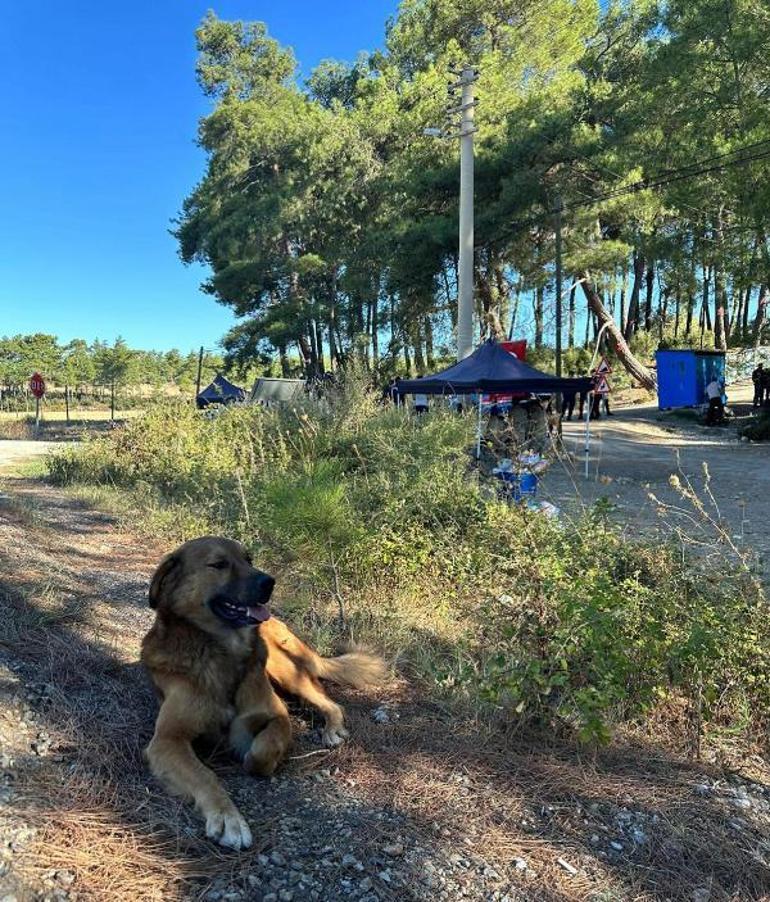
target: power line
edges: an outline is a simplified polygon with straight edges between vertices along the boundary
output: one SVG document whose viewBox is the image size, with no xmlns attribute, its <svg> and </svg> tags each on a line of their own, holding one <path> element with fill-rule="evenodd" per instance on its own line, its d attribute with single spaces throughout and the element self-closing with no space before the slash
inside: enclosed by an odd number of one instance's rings
<svg viewBox="0 0 770 902">
<path fill-rule="evenodd" d="M 573 202 L 568 205 L 570 209 L 592 206 L 604 201 L 645 190 L 651 190 L 701 175 L 730 168 L 770 157 L 770 138 L 728 152 L 710 157 L 676 169 L 664 170 L 657 174 L 585 200 Z M 555 215 L 556 210 L 548 210 L 541 214 L 510 223 L 503 231 L 520 231 L 529 226 L 538 224 Z M 734 159 L 727 158 L 768 145 L 765 151 Z M 712 166 L 706 165 L 720 160 L 725 161 Z"/>
<path fill-rule="evenodd" d="M 652 177 L 642 179 L 627 186 L 597 196 L 592 200 L 573 203 L 571 207 L 587 206 L 605 200 L 613 199 L 622 195 L 666 186 L 698 175 L 702 175 L 770 157 L 770 148 L 766 151 L 749 156 L 727 161 L 713 166 L 702 166 L 701 162 L 676 170 L 669 170 Z"/>
</svg>

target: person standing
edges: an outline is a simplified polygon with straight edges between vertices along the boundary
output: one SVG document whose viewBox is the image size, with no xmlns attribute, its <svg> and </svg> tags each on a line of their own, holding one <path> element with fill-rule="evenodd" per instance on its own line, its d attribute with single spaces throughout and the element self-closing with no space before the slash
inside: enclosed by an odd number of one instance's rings
<svg viewBox="0 0 770 902">
<path fill-rule="evenodd" d="M 413 396 L 413 402 L 414 412 L 421 415 L 428 411 L 428 398 L 426 394 L 418 393 Z"/>
<path fill-rule="evenodd" d="M 576 397 L 576 393 L 574 389 L 568 389 L 562 393 L 562 407 L 561 418 L 570 421 L 575 407 Z M 569 378 L 575 378 L 575 374 L 574 371 L 570 371 Z"/>
<path fill-rule="evenodd" d="M 765 389 L 765 375 L 763 363 L 760 362 L 751 375 L 754 388 L 753 407 L 758 407 L 762 405 L 764 399 Z"/>
<path fill-rule="evenodd" d="M 724 418 L 724 404 L 722 398 L 722 386 L 716 375 L 708 384 L 705 389 L 705 393 L 708 399 L 709 406 L 707 413 L 706 424 L 710 426 L 714 426 Z"/>
<path fill-rule="evenodd" d="M 593 369 L 590 374 L 592 381 L 592 388 L 590 414 L 589 413 L 590 419 L 601 419 L 601 405 L 602 397 L 596 390 L 600 380 L 600 378 Z"/>
<path fill-rule="evenodd" d="M 579 411 L 579 419 L 582 421 L 584 418 L 584 411 L 588 398 L 588 391 L 584 390 L 581 390 L 578 395 Z"/>
</svg>

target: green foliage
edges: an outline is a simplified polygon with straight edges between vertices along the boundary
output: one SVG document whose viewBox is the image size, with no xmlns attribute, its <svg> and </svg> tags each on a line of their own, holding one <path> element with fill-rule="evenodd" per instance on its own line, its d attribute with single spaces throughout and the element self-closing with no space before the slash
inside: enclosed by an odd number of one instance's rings
<svg viewBox="0 0 770 902">
<path fill-rule="evenodd" d="M 577 522 L 558 522 L 497 501 L 494 488 L 469 467 L 474 418 L 437 410 L 418 420 L 399 409 L 379 407 L 362 378 L 353 376 L 322 405 L 306 403 L 281 411 L 252 407 L 230 409 L 211 420 L 184 404 L 159 404 L 141 418 L 105 437 L 53 455 L 50 473 L 58 483 L 127 488 L 144 521 L 184 539 L 208 529 L 241 538 L 279 578 L 279 603 L 320 629 L 342 611 L 355 638 L 383 646 L 436 692 L 471 700 L 512 720 L 566 724 L 585 741 L 603 741 L 617 721 L 639 718 L 673 695 L 697 699 L 712 724 L 730 724 L 748 709 L 757 728 L 770 719 L 770 633 L 762 590 L 743 567 L 732 565 L 717 571 L 683 559 L 681 549 L 627 539 L 613 525 L 600 504 Z"/>
<path fill-rule="evenodd" d="M 437 346 L 453 348 L 458 214 L 458 144 L 424 136 L 423 129 L 444 123 L 449 67 L 466 62 L 478 68 L 476 124 L 476 295 L 480 317 L 495 311 L 506 332 L 533 333 L 538 346 L 554 342 L 554 204 L 558 195 L 564 202 L 564 277 L 594 288 L 629 342 L 642 331 L 645 354 L 661 339 L 678 344 L 695 342 L 702 305 L 709 309 L 705 345 L 740 345 L 761 338 L 763 314 L 757 288 L 770 282 L 767 157 L 635 193 L 586 202 L 656 175 L 750 145 L 765 151 L 770 125 L 764 89 L 769 23 L 759 0 L 598 3 L 594 0 L 552 0 L 540 6 L 510 1 L 458 3 L 454 0 L 406 0 L 389 24 L 385 49 L 348 63 L 324 59 L 302 86 L 292 79 L 295 58 L 268 35 L 264 23 L 226 22 L 209 13 L 198 31 L 200 83 L 216 104 L 200 125 L 200 140 L 209 158 L 205 176 L 184 203 L 176 230 L 183 260 L 206 262 L 212 274 L 205 287 L 240 318 L 224 342 L 229 359 L 243 363 L 277 355 L 281 373 L 313 373 L 357 359 L 375 370 L 424 372 L 434 366 Z M 593 318 L 580 287 L 564 344 L 581 344 L 574 328 Z"/>
<path fill-rule="evenodd" d="M 10 393 L 11 399 L 23 392 L 32 373 L 37 370 L 43 374 L 49 386 L 68 387 L 80 394 L 92 390 L 109 388 L 114 381 L 119 387 L 150 386 L 158 388 L 172 384 L 188 392 L 195 386 L 199 353 L 191 352 L 183 357 L 177 349 L 166 352 L 145 351 L 129 348 L 124 340 L 119 338 L 111 346 L 97 339 L 90 346 L 84 339 L 75 339 L 62 347 L 54 335 L 32 334 L 0 338 L 0 385 Z M 221 356 L 206 351 L 203 358 L 202 379 L 204 385 L 220 372 L 226 369 Z M 250 379 L 254 373 L 242 369 L 239 374 Z M 127 399 L 123 397 L 121 404 L 126 405 Z"/>
</svg>

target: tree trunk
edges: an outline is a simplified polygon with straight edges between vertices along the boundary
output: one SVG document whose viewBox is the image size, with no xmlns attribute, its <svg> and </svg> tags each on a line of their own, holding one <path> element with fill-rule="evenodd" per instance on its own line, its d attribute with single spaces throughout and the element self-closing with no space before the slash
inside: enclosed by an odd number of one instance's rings
<svg viewBox="0 0 770 902">
<path fill-rule="evenodd" d="M 629 374 L 644 387 L 651 390 L 656 389 L 656 382 L 655 375 L 636 359 L 632 353 L 622 333 L 602 303 L 594 284 L 590 279 L 588 272 L 580 273 L 583 279 L 582 286 L 589 309 L 595 315 L 608 336 L 611 344 L 617 356 Z"/>
<path fill-rule="evenodd" d="M 404 342 L 403 351 L 404 360 L 407 378 L 411 377 L 412 373 L 412 364 L 408 344 L 405 340 Z"/>
<path fill-rule="evenodd" d="M 535 289 L 534 298 L 535 341 L 534 341 L 536 350 L 542 348 L 543 344 L 544 308 L 543 302 L 544 290 L 542 286 L 539 286 Z"/>
<path fill-rule="evenodd" d="M 568 348 L 573 350 L 574 346 L 576 317 L 576 296 L 577 284 L 573 284 L 570 290 L 569 298 L 568 317 Z"/>
<path fill-rule="evenodd" d="M 285 345 L 280 343 L 278 346 L 279 357 L 281 368 L 282 377 L 287 379 L 290 375 L 290 368 Z"/>
<path fill-rule="evenodd" d="M 511 312 L 509 330 L 508 332 L 509 340 L 513 339 L 515 329 L 516 325 L 520 302 L 520 286 L 517 286 L 514 291 L 513 301 L 511 307 Z"/>
<path fill-rule="evenodd" d="M 375 371 L 377 371 L 379 363 L 379 312 L 378 308 L 379 298 L 379 292 L 377 291 L 372 301 L 371 330 L 372 364 Z"/>
<path fill-rule="evenodd" d="M 413 344 L 415 365 L 419 378 L 425 374 L 425 361 L 423 353 L 421 330 L 419 320 L 414 329 L 414 340 Z"/>
<path fill-rule="evenodd" d="M 498 318 L 501 326 L 507 319 L 510 300 L 504 277 L 503 268 L 503 264 L 498 261 L 494 267 L 494 272 L 496 287 L 497 298 Z"/>
<path fill-rule="evenodd" d="M 652 309 L 654 282 L 654 265 L 651 263 L 647 268 L 645 276 L 646 286 L 645 315 L 644 319 L 645 331 L 649 332 L 651 328 L 652 316 Z"/>
<path fill-rule="evenodd" d="M 708 331 L 713 331 L 710 312 L 709 299 L 709 293 L 711 274 L 711 269 L 707 264 L 703 264 L 702 270 L 703 272 L 703 282 L 702 286 L 703 298 L 702 303 L 701 332 L 704 328 Z"/>
<path fill-rule="evenodd" d="M 768 288 L 765 283 L 761 286 L 757 304 L 757 309 L 753 328 L 754 336 L 754 345 L 755 349 L 760 346 L 762 334 L 762 327 L 764 320 L 765 312 L 768 302 Z"/>
<path fill-rule="evenodd" d="M 634 278 L 632 290 L 628 308 L 626 327 L 623 334 L 626 342 L 631 342 L 638 326 L 640 311 L 640 298 L 641 284 L 645 274 L 645 261 L 644 256 L 635 252 L 634 257 Z"/>
<path fill-rule="evenodd" d="M 327 324 L 330 364 L 330 371 L 334 372 L 335 368 L 339 368 L 339 359 L 334 334 L 334 330 L 333 311 L 330 310 L 329 317 Z"/>
<path fill-rule="evenodd" d="M 318 359 L 318 369 L 321 374 L 325 373 L 324 349 L 322 324 L 319 318 L 314 321 L 315 326 L 316 344 Z"/>
<path fill-rule="evenodd" d="M 744 292 L 740 287 L 736 287 L 733 281 L 733 289 L 731 310 L 727 325 L 728 329 L 727 339 L 729 344 L 731 339 L 736 339 L 740 342 L 740 335 L 742 316 L 744 297 Z"/>
<path fill-rule="evenodd" d="M 674 337 L 675 341 L 678 340 L 680 316 L 681 300 L 681 290 L 678 285 L 675 297 L 675 310 L 674 333 Z"/>
<path fill-rule="evenodd" d="M 435 368 L 434 345 L 433 338 L 433 327 L 429 314 L 424 317 L 425 340 L 427 364 L 429 371 L 433 371 Z"/>
<path fill-rule="evenodd" d="M 318 360 L 319 358 L 317 344 L 317 335 L 314 321 L 311 318 L 308 324 L 308 346 L 310 354 L 310 371 L 312 375 L 317 375 L 319 371 Z"/>
<path fill-rule="evenodd" d="M 618 323 L 621 331 L 624 335 L 627 327 L 627 319 L 626 298 L 628 286 L 628 274 L 626 268 L 624 267 L 623 272 L 623 276 L 619 300 L 619 318 Z"/>
<path fill-rule="evenodd" d="M 664 338 L 664 330 L 667 322 L 668 310 L 668 302 L 671 291 L 671 287 L 667 286 L 659 293 L 659 305 L 658 309 L 659 327 L 659 342 L 662 343 Z"/>
<path fill-rule="evenodd" d="M 715 347 L 719 350 L 723 352 L 727 350 L 727 329 L 725 309 L 726 307 L 726 295 L 724 273 L 720 266 L 716 266 L 714 274 L 714 296 L 715 312 L 714 325 Z"/>
<path fill-rule="evenodd" d="M 752 290 L 752 286 L 750 283 L 746 289 L 742 312 L 741 335 L 741 340 L 745 342 L 748 340 L 749 334 L 748 325 L 749 309 L 751 301 Z"/>
</svg>

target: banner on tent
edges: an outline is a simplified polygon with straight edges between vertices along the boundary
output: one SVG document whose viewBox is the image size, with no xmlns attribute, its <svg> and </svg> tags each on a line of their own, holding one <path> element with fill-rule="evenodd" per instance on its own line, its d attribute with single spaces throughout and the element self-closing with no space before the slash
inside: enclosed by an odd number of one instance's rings
<svg viewBox="0 0 770 902">
<path fill-rule="evenodd" d="M 492 406 L 504 407 L 512 404 L 514 400 L 518 400 L 529 396 L 523 393 L 511 394 L 491 393 L 483 395 L 482 400 L 483 407 L 494 407 Z M 522 361 L 526 361 L 527 339 L 519 340 L 504 341 L 500 342 L 500 346 L 513 356 Z"/>
</svg>

